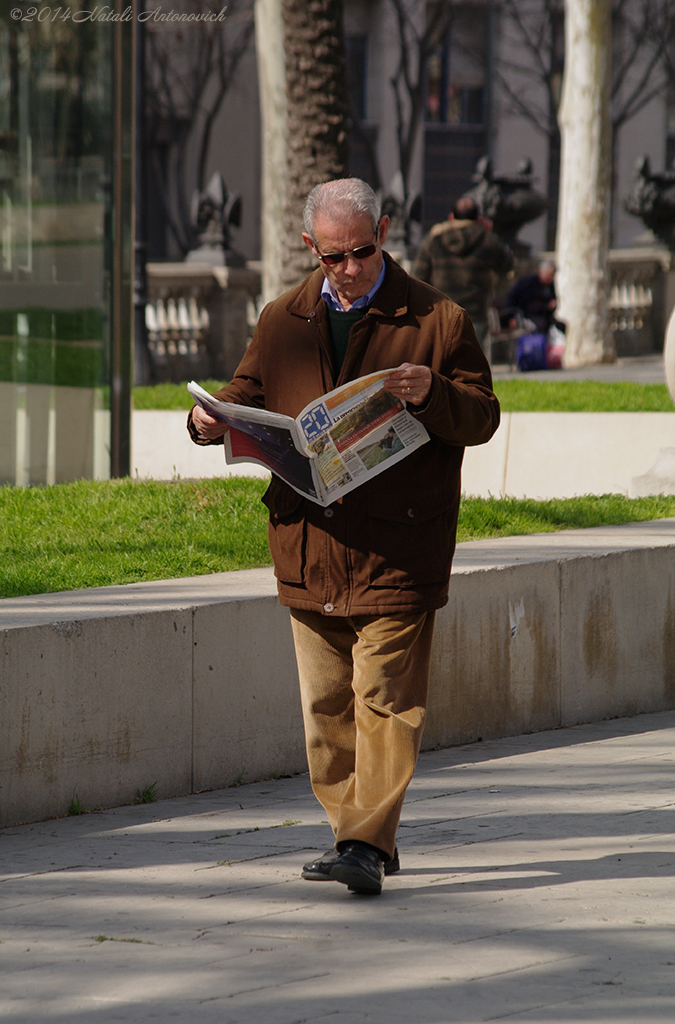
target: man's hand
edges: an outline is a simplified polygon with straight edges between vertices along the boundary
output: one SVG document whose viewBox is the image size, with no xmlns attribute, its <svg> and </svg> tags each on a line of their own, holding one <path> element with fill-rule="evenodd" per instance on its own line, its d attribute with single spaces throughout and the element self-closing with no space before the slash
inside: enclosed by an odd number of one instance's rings
<svg viewBox="0 0 675 1024">
<path fill-rule="evenodd" d="M 229 430 L 229 426 L 216 418 L 196 404 L 192 411 L 192 421 L 200 438 L 207 440 L 216 440 L 226 434 Z"/>
<path fill-rule="evenodd" d="M 384 383 L 384 388 L 397 397 L 417 407 L 425 402 L 430 392 L 432 381 L 432 373 L 428 366 L 403 363 L 398 367 Z"/>
</svg>

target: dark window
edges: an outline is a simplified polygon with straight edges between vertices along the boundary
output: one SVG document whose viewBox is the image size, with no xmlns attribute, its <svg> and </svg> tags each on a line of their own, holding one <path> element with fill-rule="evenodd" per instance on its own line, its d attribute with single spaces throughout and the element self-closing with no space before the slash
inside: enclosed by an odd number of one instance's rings
<svg viewBox="0 0 675 1024">
<path fill-rule="evenodd" d="M 426 77 L 425 115 L 427 122 L 456 125 L 482 125 L 485 120 L 485 110 L 486 42 L 488 30 L 486 9 L 473 5 L 457 5 L 453 18 L 443 38 L 439 38 L 427 62 Z"/>
<path fill-rule="evenodd" d="M 351 116 L 357 120 L 365 120 L 367 108 L 367 36 L 363 35 L 346 36 L 346 63 L 347 81 L 350 103 Z"/>
</svg>

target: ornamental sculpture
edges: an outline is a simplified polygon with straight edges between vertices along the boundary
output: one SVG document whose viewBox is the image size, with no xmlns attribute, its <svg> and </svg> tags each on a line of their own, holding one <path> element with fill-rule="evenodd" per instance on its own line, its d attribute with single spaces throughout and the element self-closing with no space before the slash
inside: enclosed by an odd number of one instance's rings
<svg viewBox="0 0 675 1024">
<path fill-rule="evenodd" d="M 476 183 L 465 195 L 474 199 L 478 204 L 483 215 L 492 221 L 494 231 L 515 253 L 526 254 L 530 248 L 515 237 L 523 225 L 537 219 L 547 209 L 548 201 L 544 196 L 533 188 L 534 179 L 532 161 L 528 158 L 521 161 L 514 175 L 494 174 L 492 160 L 485 155 L 478 162 L 471 180 Z"/>
<path fill-rule="evenodd" d="M 189 252 L 186 257 L 186 262 L 204 262 L 216 266 L 232 266 L 241 267 L 245 265 L 244 256 L 231 248 L 230 226 L 241 227 L 241 197 L 236 194 L 230 194 L 221 173 L 215 172 L 211 178 L 205 190 L 201 192 L 197 191 L 193 194 L 191 213 L 192 225 L 198 235 L 199 247 Z"/>
<path fill-rule="evenodd" d="M 653 235 L 654 239 L 670 248 L 675 250 L 675 161 L 670 169 L 662 172 L 652 172 L 649 156 L 643 156 L 637 161 L 635 178 L 631 191 L 623 204 L 626 211 L 640 218 Z"/>
</svg>

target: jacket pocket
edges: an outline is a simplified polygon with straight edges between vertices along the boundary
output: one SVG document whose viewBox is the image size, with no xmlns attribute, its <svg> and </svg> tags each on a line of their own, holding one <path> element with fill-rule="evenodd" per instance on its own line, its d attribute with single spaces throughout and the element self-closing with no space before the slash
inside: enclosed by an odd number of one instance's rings
<svg viewBox="0 0 675 1024">
<path fill-rule="evenodd" d="M 453 509 L 446 495 L 432 497 L 398 496 L 390 495 L 369 495 L 368 504 L 369 519 L 370 583 L 375 586 L 413 587 L 422 585 L 445 584 L 449 575 L 454 547 L 455 530 Z"/>
<path fill-rule="evenodd" d="M 275 575 L 280 581 L 295 584 L 303 584 L 305 579 L 306 547 L 306 521 L 304 509 L 304 499 L 283 481 L 273 475 L 271 482 L 262 500 L 270 512 L 268 534 L 269 545 L 274 564 Z"/>
</svg>

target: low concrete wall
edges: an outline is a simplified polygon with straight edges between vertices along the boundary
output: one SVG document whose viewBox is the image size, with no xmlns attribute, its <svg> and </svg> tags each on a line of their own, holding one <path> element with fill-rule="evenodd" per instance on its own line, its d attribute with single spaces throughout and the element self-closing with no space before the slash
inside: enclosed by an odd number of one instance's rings
<svg viewBox="0 0 675 1024">
<path fill-rule="evenodd" d="M 633 481 L 653 468 L 662 449 L 675 446 L 675 412 L 669 413 L 504 413 L 499 429 L 489 443 L 466 451 L 463 472 L 463 489 L 465 493 L 479 496 L 502 495 L 543 499 L 571 497 L 579 495 L 613 493 L 634 496 Z"/>
<path fill-rule="evenodd" d="M 226 466 L 223 446 L 198 446 L 191 441 L 186 428 L 187 413 L 180 411 L 138 410 L 133 412 L 132 423 L 132 446 L 131 473 L 132 477 L 168 480 L 178 478 L 201 478 L 238 475 L 269 477 L 269 472 L 259 465 L 251 463 L 232 467 Z"/>
<path fill-rule="evenodd" d="M 64 814 L 75 792 L 84 808 L 121 804 L 154 782 L 161 797 L 226 786 L 235 782 L 305 770 L 304 743 L 288 612 L 277 604 L 271 570 L 264 569 L 186 579 L 12 599 L 0 602 L 0 825 Z M 675 707 L 675 519 L 644 524 L 465 544 L 458 546 L 448 605 L 438 615 L 425 746 L 429 748 Z"/>
<path fill-rule="evenodd" d="M 424 744 L 441 746 L 522 733 L 675 707 L 675 519 L 647 523 L 458 545 L 448 605 L 439 614 L 439 628 L 434 641 L 429 712 Z"/>
<path fill-rule="evenodd" d="M 617 493 L 631 496 L 645 492 L 633 488 L 634 479 L 648 473 L 656 464 L 662 449 L 675 448 L 675 417 L 674 413 L 504 413 L 498 430 L 488 444 L 466 449 L 463 472 L 463 489 L 466 494 L 488 497 L 503 495 L 544 499 L 589 494 Z M 230 468 L 225 465 L 222 447 L 199 447 L 192 444 L 185 428 L 186 414 L 182 412 L 136 411 L 133 418 L 132 476 L 159 478 L 222 476 L 240 474 L 263 476 L 268 474 L 260 467 L 252 464 Z M 664 484 L 657 480 L 655 493 L 659 493 Z"/>
</svg>

